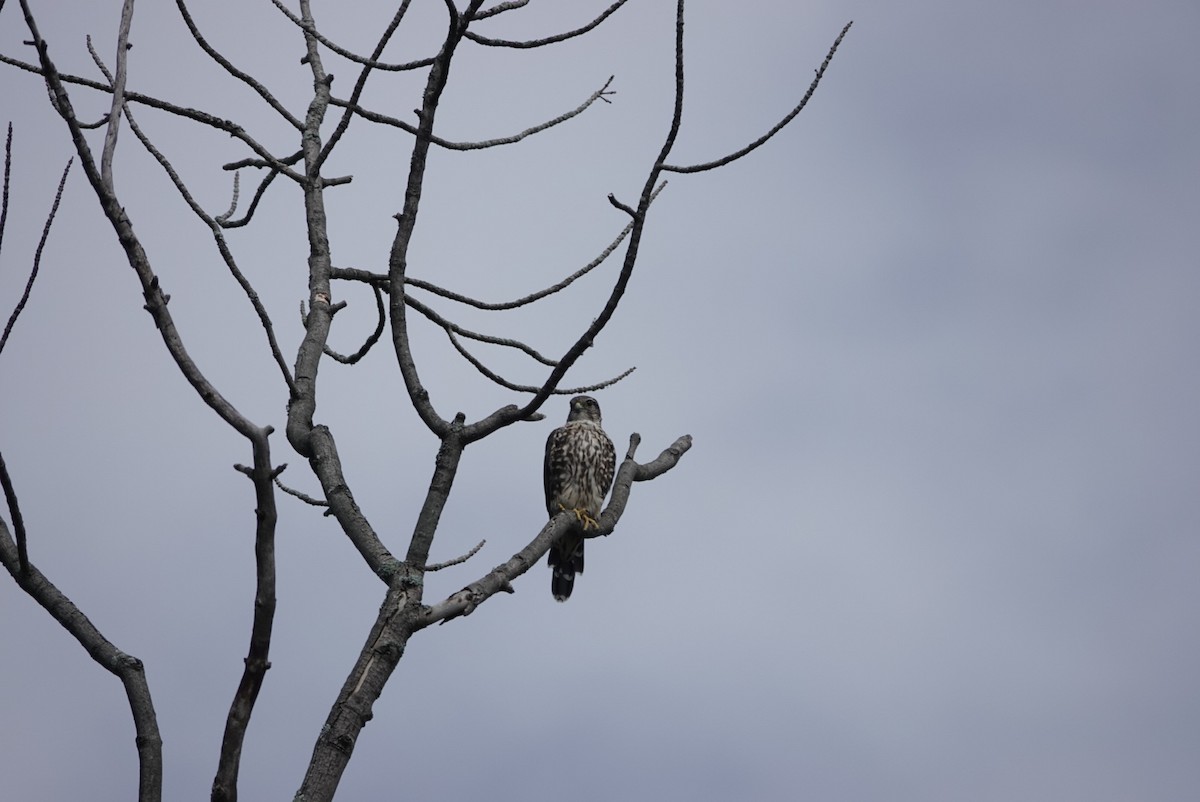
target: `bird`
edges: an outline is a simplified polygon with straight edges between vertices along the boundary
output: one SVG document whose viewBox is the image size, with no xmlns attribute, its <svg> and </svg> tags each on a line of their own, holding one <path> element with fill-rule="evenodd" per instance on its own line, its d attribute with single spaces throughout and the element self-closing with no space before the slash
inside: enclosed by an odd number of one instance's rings
<svg viewBox="0 0 1200 802">
<path fill-rule="evenodd" d="M 546 444 L 544 463 L 544 486 L 547 511 L 551 518 L 564 510 L 573 512 L 584 530 L 597 527 L 602 505 L 614 478 L 616 461 L 613 443 L 601 426 L 601 412 L 598 402 L 590 396 L 582 395 L 571 398 L 566 423 L 549 434 Z M 573 528 L 552 545 L 549 552 L 548 563 L 552 571 L 551 590 L 556 601 L 563 602 L 571 595 L 576 574 L 584 570 L 584 534 Z"/>
</svg>

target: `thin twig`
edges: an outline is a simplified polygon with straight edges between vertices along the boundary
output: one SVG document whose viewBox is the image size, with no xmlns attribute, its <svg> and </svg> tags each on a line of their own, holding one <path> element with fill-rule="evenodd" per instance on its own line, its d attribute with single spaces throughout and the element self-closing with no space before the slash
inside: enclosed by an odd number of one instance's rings
<svg viewBox="0 0 1200 802">
<path fill-rule="evenodd" d="M 13 129 L 11 121 L 8 121 L 7 128 L 2 191 L 0 191 L 0 251 L 2 247 L 8 212 L 11 171 L 11 164 Z"/>
<path fill-rule="evenodd" d="M 214 216 L 214 222 L 224 228 L 226 222 L 236 211 L 239 199 L 240 191 L 240 173 L 235 172 L 233 178 L 232 194 L 230 206 L 226 212 L 220 215 Z"/>
<path fill-rule="evenodd" d="M 607 197 L 610 204 L 616 208 L 624 212 L 632 219 L 636 221 L 638 218 L 638 212 L 616 198 L 615 194 L 611 193 Z"/>
<path fill-rule="evenodd" d="M 377 61 L 378 55 L 369 58 L 358 55 L 347 49 L 339 46 L 317 31 L 314 25 L 308 25 L 287 8 L 280 0 L 271 0 L 274 5 L 293 23 L 333 52 L 349 60 L 374 70 L 395 72 L 402 71 L 409 71 L 429 66 L 433 63 L 434 56 L 408 62 L 393 64 Z M 402 17 L 409 3 L 405 1 L 396 17 Z M 394 17 L 393 22 L 390 26 L 393 30 L 400 20 Z M 389 32 L 384 36 L 390 36 Z"/>
<path fill-rule="evenodd" d="M 363 345 L 353 354 L 349 356 L 344 356 L 332 350 L 327 344 L 324 348 L 324 353 L 339 363 L 353 365 L 362 359 L 379 340 L 384 330 L 386 323 L 386 311 L 380 287 L 372 286 L 376 300 L 378 320 L 376 328 L 367 338 Z"/>
<path fill-rule="evenodd" d="M 310 167 L 310 171 L 319 170 L 347 130 L 354 115 L 351 109 L 347 108 L 327 141 L 322 147 L 319 155 Z M 378 40 L 369 60 L 371 62 L 376 61 L 382 53 L 407 12 L 411 0 L 402 0 L 400 6 Z M 349 103 L 357 106 L 373 68 L 371 64 L 364 64 L 351 93 Z M 311 17 L 305 32 L 313 38 L 320 38 Z"/>
<path fill-rule="evenodd" d="M 302 492 L 285 485 L 276 477 L 274 481 L 275 485 L 283 492 L 296 498 L 312 506 L 327 508 L 329 507 L 329 502 L 323 500 L 317 499 Z"/>
<path fill-rule="evenodd" d="M 481 539 L 481 541 L 466 553 L 449 561 L 427 565 L 424 569 L 425 572 L 436 572 L 465 562 L 479 552 L 486 543 L 486 539 Z"/>
<path fill-rule="evenodd" d="M 619 246 L 633 229 L 631 221 L 596 258 L 558 283 L 512 301 L 494 303 L 482 301 L 441 287 L 424 280 L 405 276 L 406 285 L 425 290 L 450 300 L 483 310 L 500 311 L 512 309 L 527 305 L 564 289 L 603 263 Z M 331 276 L 335 279 L 358 281 L 386 288 L 388 276 L 355 268 L 333 268 Z M 651 194 L 652 202 L 666 186 L 667 181 L 662 181 Z"/>
<path fill-rule="evenodd" d="M 505 379 L 488 368 L 462 345 L 451 330 L 447 329 L 446 332 L 454 348 L 483 375 L 490 380 L 497 384 L 515 392 L 536 393 L 542 388 L 538 386 L 516 384 Z M 622 373 L 607 380 L 591 385 L 572 388 L 555 388 L 550 394 L 557 395 L 572 395 L 591 392 L 608 387 L 622 380 L 635 371 L 637 367 L 631 367 Z"/>
<path fill-rule="evenodd" d="M 260 182 L 244 216 L 235 220 L 215 219 L 222 228 L 229 229 L 245 226 L 251 221 L 261 199 L 270 185 L 279 174 L 278 170 L 270 169 Z"/>
<path fill-rule="evenodd" d="M 32 267 L 21 297 L 9 317 L 2 334 L 0 334 L 0 352 L 2 352 L 17 320 L 24 308 L 30 296 L 32 287 L 39 271 L 41 258 L 48 238 L 51 226 L 56 216 L 65 186 L 65 182 L 74 160 L 73 156 L 68 161 L 59 182 L 54 199 L 43 228 L 42 233 L 35 251 Z M 8 176 L 6 158 L 5 192 L 5 201 L 7 201 Z M 0 230 L 2 230 L 2 222 L 0 222 Z"/>
<path fill-rule="evenodd" d="M 303 124 L 284 107 L 261 82 L 236 67 L 209 44 L 193 20 L 184 0 L 176 0 L 177 7 L 194 40 L 203 51 L 214 61 L 226 70 L 230 75 L 246 84 L 286 121 L 298 130 L 303 130 Z"/>
<path fill-rule="evenodd" d="M 469 339 L 490 344 L 519 350 L 538 362 L 549 367 L 554 367 L 557 363 L 521 341 L 509 338 L 503 338 L 472 331 L 450 321 L 443 317 L 427 306 L 411 296 L 405 296 L 406 304 L 449 333 L 460 335 Z"/>
<path fill-rule="evenodd" d="M 814 78 L 800 102 L 779 122 L 766 133 L 743 148 L 718 159 L 703 163 L 685 166 L 663 164 L 663 171 L 682 173 L 695 173 L 717 168 L 741 158 L 761 146 L 781 130 L 803 110 L 814 93 L 831 61 L 845 36 L 851 28 L 853 21 L 846 24 L 831 46 L 823 62 L 817 70 Z"/>
<path fill-rule="evenodd" d="M 539 47 L 564 41 L 584 34 L 595 28 L 627 2 L 627 0 L 617 0 L 597 17 L 582 27 L 569 31 L 535 40 L 517 41 L 491 38 L 468 31 L 466 35 L 470 40 L 478 44 L 487 46 L 526 49 Z"/>
<path fill-rule="evenodd" d="M 430 134 L 429 139 L 432 143 L 446 149 L 460 151 L 480 150 L 519 142 L 578 116 L 598 100 L 610 103 L 608 97 L 616 93 L 607 89 L 615 78 L 611 75 L 602 87 L 594 92 L 576 108 L 563 113 L 552 119 L 527 128 L 516 134 L 479 141 L 455 142 Z M 398 128 L 416 136 L 420 128 L 396 118 L 363 108 L 352 101 L 331 98 L 331 104 L 345 108 L 369 121 Z"/>
</svg>

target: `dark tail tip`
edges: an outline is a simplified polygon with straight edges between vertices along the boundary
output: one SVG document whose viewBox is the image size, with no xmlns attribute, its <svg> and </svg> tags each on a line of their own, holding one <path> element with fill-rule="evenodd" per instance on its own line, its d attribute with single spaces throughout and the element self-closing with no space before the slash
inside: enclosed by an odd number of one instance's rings
<svg viewBox="0 0 1200 802">
<path fill-rule="evenodd" d="M 552 573 L 551 587 L 552 593 L 556 601 L 563 602 L 569 598 L 572 592 L 575 578 L 575 571 L 568 569 L 563 571 L 560 567 L 555 567 Z"/>
</svg>

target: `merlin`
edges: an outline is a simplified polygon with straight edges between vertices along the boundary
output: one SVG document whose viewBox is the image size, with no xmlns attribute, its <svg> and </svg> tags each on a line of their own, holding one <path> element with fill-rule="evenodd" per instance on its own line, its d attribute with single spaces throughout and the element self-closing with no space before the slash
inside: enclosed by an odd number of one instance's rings
<svg viewBox="0 0 1200 802">
<path fill-rule="evenodd" d="M 592 397 L 580 395 L 571 399 L 567 422 L 550 433 L 546 444 L 544 464 L 544 485 L 547 510 L 551 518 L 563 510 L 573 511 L 584 530 L 597 526 L 603 502 L 613 481 L 615 470 L 615 452 L 613 443 L 601 427 L 601 413 L 597 401 Z M 548 562 L 552 570 L 551 590 L 556 601 L 563 602 L 571 595 L 576 574 L 584 570 L 584 537 L 582 532 L 572 529 L 550 548 Z"/>
</svg>

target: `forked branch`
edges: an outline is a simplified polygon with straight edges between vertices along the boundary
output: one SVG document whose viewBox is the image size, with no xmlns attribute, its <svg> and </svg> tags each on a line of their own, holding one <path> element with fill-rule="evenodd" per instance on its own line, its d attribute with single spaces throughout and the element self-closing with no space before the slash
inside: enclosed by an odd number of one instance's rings
<svg viewBox="0 0 1200 802">
<path fill-rule="evenodd" d="M 485 418 L 466 427 L 463 434 L 469 442 L 485 437 L 500 428 L 531 418 L 554 390 L 611 319 L 624 294 L 636 264 L 647 215 L 665 162 L 675 142 L 681 123 L 684 85 L 683 80 L 684 0 L 677 0 L 675 48 L 675 91 L 671 122 L 659 154 L 647 175 L 636 210 L 628 209 L 632 222 L 623 265 L 605 304 L 598 315 L 558 362 L 536 394 L 522 408 L 511 405 L 500 408 Z"/>
<path fill-rule="evenodd" d="M 338 45 L 319 32 L 313 24 L 307 23 L 288 9 L 280 0 L 271 0 L 278 10 L 290 21 L 331 51 L 349 60 L 373 70 L 392 72 L 409 71 L 431 65 L 434 57 L 428 57 L 413 61 L 395 64 L 378 61 L 378 57 L 382 52 L 383 47 L 378 45 L 372 57 L 364 57 Z M 380 43 L 386 44 L 406 12 L 411 0 L 404 0 L 385 31 Z"/>
<path fill-rule="evenodd" d="M 444 441 L 450 431 L 450 424 L 437 412 L 421 382 L 411 348 L 407 325 L 405 295 L 405 281 L 408 248 L 413 235 L 422 197 L 427 159 L 437 112 L 455 50 L 465 34 L 467 22 L 482 5 L 482 0 L 472 0 L 464 14 L 460 15 L 452 2 L 447 2 L 449 21 L 448 30 L 441 49 L 429 71 L 419 116 L 420 124 L 412 150 L 402 212 L 396 216 L 397 228 L 389 255 L 389 277 L 390 315 L 393 344 L 401 374 L 411 401 L 420 418 L 433 433 Z"/>
<path fill-rule="evenodd" d="M 484 437 L 496 430 L 520 420 L 526 420 L 537 411 L 569 370 L 609 322 L 624 293 L 636 262 L 641 238 L 655 186 L 664 171 L 696 171 L 713 168 L 732 161 L 760 145 L 798 114 L 807 102 L 850 26 L 845 26 L 832 46 L 813 83 L 799 105 L 769 133 L 751 146 L 715 162 L 690 168 L 669 167 L 667 162 L 681 127 L 684 90 L 684 0 L 677 0 L 675 48 L 675 86 L 673 110 L 670 126 L 658 156 L 649 172 L 636 208 L 619 201 L 613 194 L 608 197 L 612 205 L 628 214 L 632 221 L 623 267 L 601 312 L 562 357 L 536 394 L 522 407 L 510 406 L 500 408 L 487 417 L 466 427 L 464 435 L 470 441 Z"/>
<path fill-rule="evenodd" d="M 176 104 L 148 95 L 133 91 L 125 91 L 125 103 L 138 103 L 200 124 L 225 133 L 242 142 L 261 159 L 261 166 L 271 167 L 298 183 L 302 183 L 303 177 L 289 167 L 290 162 L 278 159 L 252 137 L 239 125 L 216 115 Z M 60 83 L 85 87 L 105 93 L 111 93 L 111 85 L 67 73 L 55 72 L 55 79 Z M 46 74 L 41 66 L 22 61 L 0 53 L 0 62 L 46 78 Z M 98 128 L 106 124 L 107 116 L 94 123 L 85 123 L 76 119 L 76 123 L 81 130 Z"/>
<path fill-rule="evenodd" d="M 267 440 L 272 429 L 255 425 L 217 391 L 188 353 L 177 330 L 158 278 L 111 181 L 97 164 L 72 105 L 71 99 L 42 39 L 27 0 L 20 1 L 54 108 L 66 123 L 84 171 L 104 213 L 113 228 L 131 266 L 141 282 L 145 304 L 175 364 L 200 397 L 224 421 L 250 441 L 255 456 L 251 479 L 255 487 L 258 515 L 259 586 L 248 669 L 230 712 L 218 778 L 230 767 L 235 778 L 241 739 L 265 666 L 274 601 L 273 565 L 274 491 Z M 18 582 L 82 642 L 94 659 L 123 679 L 138 728 L 138 745 L 142 779 L 140 794 L 143 800 L 160 800 L 162 772 L 161 745 L 141 664 L 110 646 L 71 603 L 30 567 Z"/>
<path fill-rule="evenodd" d="M 130 109 L 126 107 L 124 111 L 132 131 L 144 147 L 155 159 L 167 174 L 181 197 L 193 212 L 209 229 L 221 258 L 232 276 L 248 299 L 265 333 L 269 350 L 290 393 L 295 394 L 295 382 L 283 356 L 276 337 L 273 323 L 257 292 L 237 263 L 236 259 L 225 238 L 220 221 L 206 212 L 196 201 L 173 166 L 142 130 L 134 118 Z"/>
</svg>

